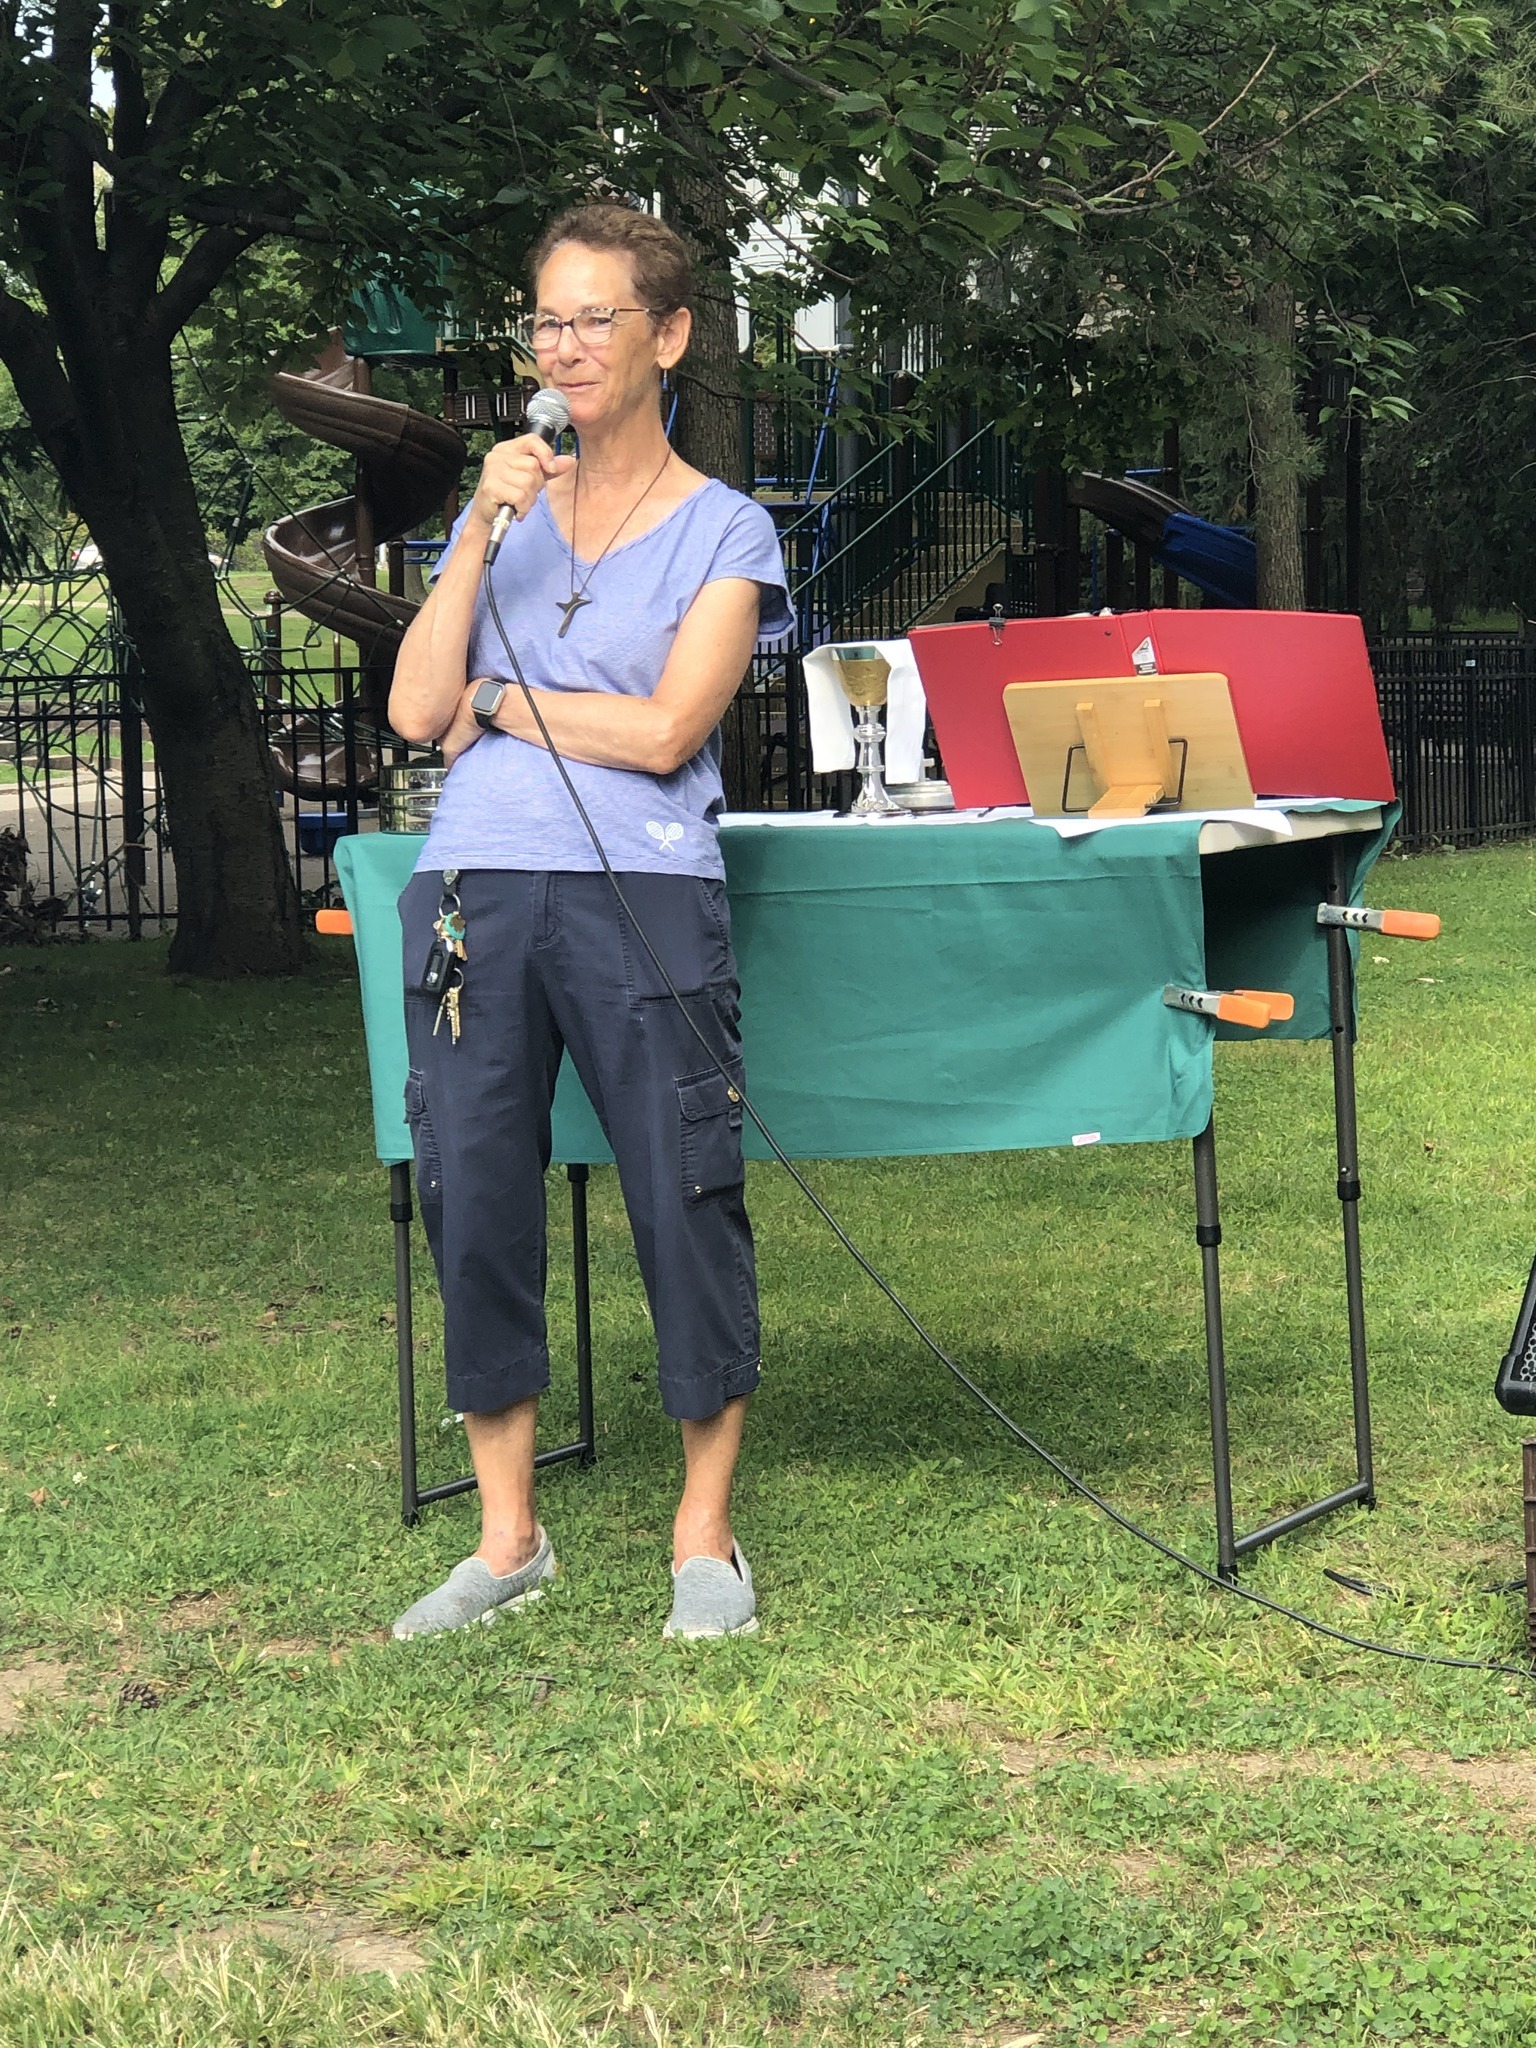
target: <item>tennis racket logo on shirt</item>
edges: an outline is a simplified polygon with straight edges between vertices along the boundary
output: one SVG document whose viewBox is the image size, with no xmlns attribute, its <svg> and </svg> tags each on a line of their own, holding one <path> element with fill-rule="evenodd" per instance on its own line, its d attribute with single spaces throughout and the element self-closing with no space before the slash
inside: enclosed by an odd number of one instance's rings
<svg viewBox="0 0 1536 2048">
<path fill-rule="evenodd" d="M 652 819 L 646 823 L 647 834 L 657 842 L 663 852 L 670 853 L 673 849 L 684 837 L 684 828 L 680 823 L 672 822 L 665 825 Z"/>
</svg>

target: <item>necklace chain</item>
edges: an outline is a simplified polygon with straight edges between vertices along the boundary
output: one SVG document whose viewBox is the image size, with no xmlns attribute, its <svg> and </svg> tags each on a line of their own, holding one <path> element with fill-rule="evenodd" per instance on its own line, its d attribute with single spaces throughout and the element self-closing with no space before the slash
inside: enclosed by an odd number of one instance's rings
<svg viewBox="0 0 1536 2048">
<path fill-rule="evenodd" d="M 565 600 L 555 600 L 556 606 L 565 613 L 556 637 L 564 638 L 578 609 L 594 601 L 585 595 L 593 577 L 607 554 L 656 485 L 670 462 L 674 451 L 669 447 L 663 462 L 608 539 L 597 558 L 590 566 L 578 589 L 576 581 L 576 564 L 575 541 L 579 484 L 579 464 L 573 482 L 569 552 L 570 596 Z"/>
</svg>

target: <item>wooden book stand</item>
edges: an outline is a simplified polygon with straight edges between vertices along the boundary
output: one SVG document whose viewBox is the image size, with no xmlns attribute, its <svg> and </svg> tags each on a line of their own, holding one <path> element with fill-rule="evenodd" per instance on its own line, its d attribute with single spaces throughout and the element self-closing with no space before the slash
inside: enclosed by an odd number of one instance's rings
<svg viewBox="0 0 1536 2048">
<path fill-rule="evenodd" d="M 1254 797 L 1225 674 L 1201 673 L 1019 682 L 1004 687 L 1003 702 L 1032 806 L 1037 815 L 1082 815 L 1099 819 L 1140 817 L 1155 808 L 1193 810 L 1250 808 Z"/>
</svg>

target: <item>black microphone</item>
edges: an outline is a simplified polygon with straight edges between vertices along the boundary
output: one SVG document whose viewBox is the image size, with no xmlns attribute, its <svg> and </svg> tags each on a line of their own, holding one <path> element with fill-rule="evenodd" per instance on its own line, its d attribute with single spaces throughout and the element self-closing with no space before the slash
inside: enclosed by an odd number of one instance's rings
<svg viewBox="0 0 1536 2048">
<path fill-rule="evenodd" d="M 570 423 L 571 416 L 568 402 L 560 392 L 546 388 L 536 392 L 527 405 L 524 422 L 525 429 L 540 436 L 552 449 Z M 512 506 L 504 504 L 498 508 L 487 541 L 483 562 L 488 567 L 494 563 L 506 534 L 517 513 Z"/>
</svg>

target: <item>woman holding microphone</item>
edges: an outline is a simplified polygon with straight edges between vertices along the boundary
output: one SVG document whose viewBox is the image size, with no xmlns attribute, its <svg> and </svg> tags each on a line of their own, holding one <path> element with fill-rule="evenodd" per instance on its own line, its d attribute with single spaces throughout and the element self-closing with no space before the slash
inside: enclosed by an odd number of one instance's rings
<svg viewBox="0 0 1536 2048">
<path fill-rule="evenodd" d="M 394 1623 L 397 1638 L 465 1626 L 536 1597 L 556 1567 L 534 1500 L 535 1414 L 549 1375 L 543 1303 L 551 1100 L 562 1051 L 568 1051 L 614 1151 L 656 1334 L 662 1405 L 681 1425 L 685 1478 L 674 1530 L 670 1635 L 724 1636 L 756 1627 L 752 1578 L 731 1530 L 729 1490 L 760 1358 L 753 1246 L 743 1198 L 738 992 L 715 819 L 723 806 L 718 729 L 759 638 L 790 625 L 781 556 L 767 511 L 676 457 L 662 429 L 660 381 L 689 343 L 691 270 L 682 241 L 655 217 L 603 203 L 562 213 L 536 247 L 529 339 L 545 382 L 568 402 L 580 458 L 557 455 L 533 434 L 494 446 L 397 661 L 389 720 L 404 739 L 440 742 L 451 769 L 418 867 L 401 899 L 410 1072 L 407 1089 L 422 1211 L 443 1294 L 448 1404 L 463 1413 L 481 1499 L 480 1547 Z M 626 917 L 503 650 L 480 588 L 486 541 L 501 506 L 516 516 L 490 574 L 507 635 L 634 915 Z M 447 1002 L 427 960 L 462 933 L 462 987 Z M 639 937 L 642 926 L 699 1029 L 738 1086 L 711 1064 Z"/>
</svg>

